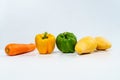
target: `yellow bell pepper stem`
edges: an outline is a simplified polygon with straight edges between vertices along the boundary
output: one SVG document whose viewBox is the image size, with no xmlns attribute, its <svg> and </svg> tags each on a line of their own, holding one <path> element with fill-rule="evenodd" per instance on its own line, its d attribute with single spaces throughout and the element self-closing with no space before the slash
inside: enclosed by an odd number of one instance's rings
<svg viewBox="0 0 120 80">
<path fill-rule="evenodd" d="M 41 39 L 47 39 L 48 38 L 47 35 L 49 33 L 45 32 L 43 38 Z"/>
</svg>

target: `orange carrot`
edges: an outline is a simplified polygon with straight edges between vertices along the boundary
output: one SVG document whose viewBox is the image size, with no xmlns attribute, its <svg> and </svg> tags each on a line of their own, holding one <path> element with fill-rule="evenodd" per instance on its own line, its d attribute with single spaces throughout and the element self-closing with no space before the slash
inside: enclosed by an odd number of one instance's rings
<svg viewBox="0 0 120 80">
<path fill-rule="evenodd" d="M 13 56 L 25 53 L 35 50 L 36 47 L 35 44 L 31 43 L 32 44 L 19 44 L 15 43 L 12 43 L 8 44 L 5 48 L 5 52 L 8 54 L 6 55 Z"/>
</svg>

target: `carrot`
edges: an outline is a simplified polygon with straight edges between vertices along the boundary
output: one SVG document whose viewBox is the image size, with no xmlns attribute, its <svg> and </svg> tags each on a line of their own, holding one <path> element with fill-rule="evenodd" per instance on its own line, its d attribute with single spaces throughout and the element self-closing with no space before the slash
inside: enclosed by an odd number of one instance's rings
<svg viewBox="0 0 120 80">
<path fill-rule="evenodd" d="M 19 44 L 15 43 L 12 43 L 8 44 L 5 48 L 5 52 L 8 54 L 6 55 L 13 56 L 25 53 L 35 50 L 36 47 L 35 44 L 31 43 L 32 44 Z"/>
</svg>

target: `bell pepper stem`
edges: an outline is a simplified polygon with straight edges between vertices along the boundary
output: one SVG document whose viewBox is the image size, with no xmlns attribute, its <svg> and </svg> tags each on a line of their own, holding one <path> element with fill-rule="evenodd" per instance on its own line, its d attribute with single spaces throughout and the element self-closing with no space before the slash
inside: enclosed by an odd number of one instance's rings
<svg viewBox="0 0 120 80">
<path fill-rule="evenodd" d="M 67 38 L 66 32 L 63 33 L 65 38 Z"/>
<path fill-rule="evenodd" d="M 43 38 L 41 39 L 47 39 L 48 38 L 47 35 L 49 33 L 45 32 Z"/>
</svg>

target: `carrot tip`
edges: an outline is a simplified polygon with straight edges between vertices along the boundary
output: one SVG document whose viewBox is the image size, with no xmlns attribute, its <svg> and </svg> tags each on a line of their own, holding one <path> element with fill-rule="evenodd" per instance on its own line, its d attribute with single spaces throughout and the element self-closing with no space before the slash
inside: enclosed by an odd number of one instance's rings
<svg viewBox="0 0 120 80">
<path fill-rule="evenodd" d="M 7 47 L 5 50 L 6 53 L 9 53 L 9 49 Z"/>
</svg>

